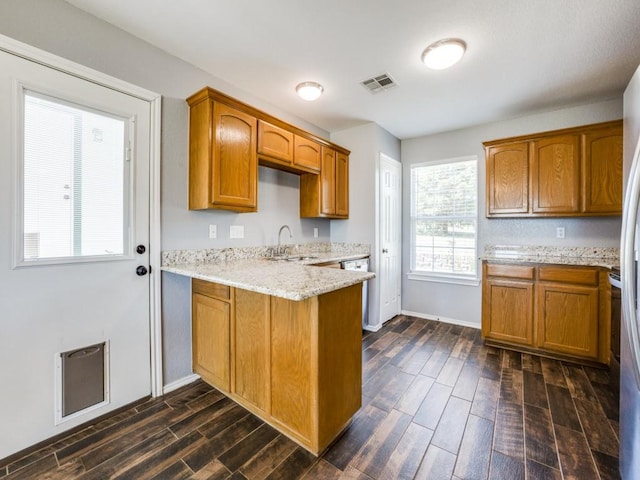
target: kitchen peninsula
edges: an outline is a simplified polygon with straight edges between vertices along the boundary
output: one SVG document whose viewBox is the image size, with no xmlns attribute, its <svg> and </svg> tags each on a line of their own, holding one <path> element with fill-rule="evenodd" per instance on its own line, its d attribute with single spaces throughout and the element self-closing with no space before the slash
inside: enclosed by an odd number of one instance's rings
<svg viewBox="0 0 640 480">
<path fill-rule="evenodd" d="M 342 432 L 361 405 L 361 340 L 362 282 L 374 277 L 373 273 L 319 267 L 314 265 L 368 256 L 363 252 L 320 252 L 294 256 L 276 261 L 256 255 L 248 258 L 178 263 L 185 258 L 165 259 L 164 271 L 192 277 L 193 370 L 206 381 L 313 453 L 318 455 Z"/>
</svg>

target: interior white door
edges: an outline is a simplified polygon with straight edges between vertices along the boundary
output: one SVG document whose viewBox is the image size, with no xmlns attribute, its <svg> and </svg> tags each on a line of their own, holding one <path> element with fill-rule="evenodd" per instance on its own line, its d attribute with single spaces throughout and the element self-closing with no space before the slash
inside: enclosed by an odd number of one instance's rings
<svg viewBox="0 0 640 480">
<path fill-rule="evenodd" d="M 401 163 L 381 153 L 380 160 L 379 213 L 380 257 L 379 268 L 380 310 L 380 324 L 392 318 L 401 312 L 401 182 Z"/>
<path fill-rule="evenodd" d="M 151 390 L 150 331 L 150 277 L 139 266 L 149 269 L 149 179 L 151 107 L 149 102 L 0 50 L 0 336 L 3 340 L 0 350 L 0 426 L 0 458 L 150 394 Z M 106 400 L 98 406 L 61 419 L 59 368 L 60 353 L 104 342 L 107 347 L 105 388 Z"/>
</svg>

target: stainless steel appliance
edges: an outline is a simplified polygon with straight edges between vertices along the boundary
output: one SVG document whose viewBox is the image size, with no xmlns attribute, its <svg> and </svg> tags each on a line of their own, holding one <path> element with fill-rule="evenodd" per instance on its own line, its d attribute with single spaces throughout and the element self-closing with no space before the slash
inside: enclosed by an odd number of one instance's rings
<svg viewBox="0 0 640 480">
<path fill-rule="evenodd" d="M 621 326 L 620 373 L 620 474 L 624 480 L 636 479 L 640 478 L 640 342 L 638 300 L 638 277 L 639 273 L 638 264 L 640 253 L 640 220 L 639 216 L 640 190 L 640 143 L 637 139 L 640 135 L 640 68 L 633 77 L 624 95 L 624 152 L 625 196 L 621 240 L 621 284 L 623 321 Z"/>
<path fill-rule="evenodd" d="M 345 261 L 341 262 L 341 268 L 347 270 L 351 270 L 367 272 L 369 271 L 369 257 L 360 259 Z M 362 324 L 363 328 L 367 325 L 368 321 L 368 291 L 367 282 L 366 280 L 363 284 L 362 303 Z"/>
</svg>

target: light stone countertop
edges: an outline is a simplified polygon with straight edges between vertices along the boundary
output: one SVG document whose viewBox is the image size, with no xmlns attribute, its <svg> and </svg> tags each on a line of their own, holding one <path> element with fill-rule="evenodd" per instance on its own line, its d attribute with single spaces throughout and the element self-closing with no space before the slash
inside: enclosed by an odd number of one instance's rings
<svg viewBox="0 0 640 480">
<path fill-rule="evenodd" d="M 488 245 L 480 259 L 494 262 L 509 263 L 531 263 L 601 267 L 610 269 L 619 266 L 619 249 L 615 248 L 585 247 L 554 247 L 532 246 L 510 246 Z"/>
<path fill-rule="evenodd" d="M 324 263 L 362 258 L 369 255 L 359 253 L 337 252 L 313 253 L 314 258 L 292 261 L 275 261 L 259 258 L 210 263 L 191 263 L 166 265 L 162 267 L 163 271 L 222 284 L 260 293 L 298 301 L 357 284 L 375 277 L 375 273 L 344 270 L 311 266 L 315 263 Z"/>
</svg>

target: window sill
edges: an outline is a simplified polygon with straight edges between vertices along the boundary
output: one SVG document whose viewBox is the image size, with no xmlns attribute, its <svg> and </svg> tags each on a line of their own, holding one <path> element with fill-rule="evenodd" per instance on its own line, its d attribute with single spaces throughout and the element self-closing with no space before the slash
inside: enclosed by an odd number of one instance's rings
<svg viewBox="0 0 640 480">
<path fill-rule="evenodd" d="M 474 286 L 476 287 L 480 285 L 480 279 L 472 277 L 465 277 L 441 276 L 414 272 L 411 272 L 406 275 L 409 280 L 413 280 L 429 282 L 461 285 L 468 286 Z"/>
</svg>

